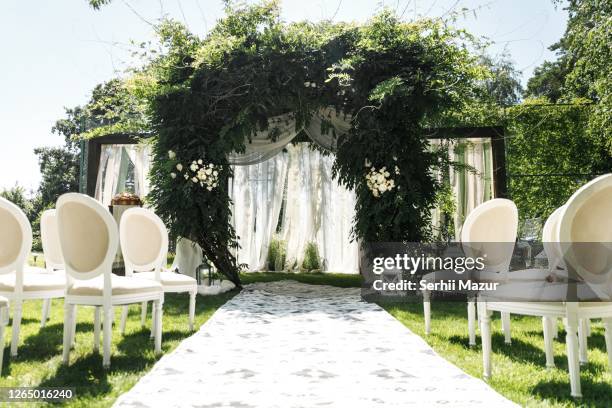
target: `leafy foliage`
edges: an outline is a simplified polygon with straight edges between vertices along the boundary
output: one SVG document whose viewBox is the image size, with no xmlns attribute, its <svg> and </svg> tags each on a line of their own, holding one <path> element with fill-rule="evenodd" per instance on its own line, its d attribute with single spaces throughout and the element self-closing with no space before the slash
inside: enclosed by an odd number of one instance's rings
<svg viewBox="0 0 612 408">
<path fill-rule="evenodd" d="M 603 144 L 587 131 L 592 106 L 583 104 L 569 105 L 551 105 L 544 99 L 536 99 L 512 108 L 508 111 L 507 130 L 509 136 L 506 140 L 510 196 L 517 205 L 522 218 L 538 217 L 545 219 L 557 208 L 565 203 L 574 191 L 591 178 L 610 169 L 612 164 Z"/>
<path fill-rule="evenodd" d="M 268 251 L 267 260 L 266 260 L 269 271 L 281 271 L 285 270 L 286 258 L 286 242 L 275 236 L 271 240 Z"/>
<path fill-rule="evenodd" d="M 322 264 L 318 248 L 316 242 L 308 242 L 305 248 L 304 252 L 304 256 L 301 267 L 304 271 L 308 272 L 312 272 L 316 271 L 320 272 L 322 268 Z"/>
<path fill-rule="evenodd" d="M 307 123 L 315 112 L 329 107 L 351 119 L 352 127 L 348 134 L 339 137 L 334 174 L 343 185 L 356 191 L 357 201 L 354 238 L 368 241 L 394 241 L 419 240 L 428 237 L 430 212 L 435 204 L 438 181 L 432 176 L 432 168 L 446 164 L 442 156 L 429 150 L 423 127 L 449 108 L 462 106 L 466 96 L 474 92 L 476 80 L 484 72 L 473 56 L 460 43 L 466 36 L 437 22 L 426 20 L 407 24 L 386 10 L 363 25 L 324 22 L 284 24 L 280 19 L 277 1 L 244 7 L 227 3 L 227 14 L 205 39 L 198 39 L 178 23 L 167 21 L 158 27 L 165 53 L 135 75 L 132 81 L 136 93 L 149 99 L 152 132 L 156 135 L 150 199 L 175 235 L 188 237 L 201 245 L 207 258 L 234 282 L 239 283 L 238 268 L 230 249 L 237 246 L 235 233 L 230 222 L 230 201 L 227 190 L 227 178 L 232 175 L 226 156 L 232 151 L 243 152 L 247 141 L 258 131 L 267 130 L 275 137 L 275 124 L 267 119 L 291 112 L 299 128 Z M 192 183 L 178 183 L 170 176 L 178 161 L 184 164 L 198 159 L 221 166 L 219 188 L 212 193 Z M 375 197 L 366 185 L 367 162 L 376 167 L 399 168 L 393 175 L 397 189 Z M 325 120 L 322 127 L 329 130 L 330 124 Z M 177 155 L 169 161 L 168 151 Z"/>
</svg>

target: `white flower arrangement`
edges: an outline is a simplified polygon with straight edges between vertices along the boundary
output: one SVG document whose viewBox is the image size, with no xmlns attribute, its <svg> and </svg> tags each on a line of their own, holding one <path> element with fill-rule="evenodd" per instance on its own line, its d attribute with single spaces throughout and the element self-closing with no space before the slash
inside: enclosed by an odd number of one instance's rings
<svg viewBox="0 0 612 408">
<path fill-rule="evenodd" d="M 390 174 L 384 166 L 378 171 L 375 167 L 371 167 L 369 171 L 365 176 L 367 185 L 374 197 L 380 197 L 384 193 L 392 190 L 396 187 L 394 179 L 390 178 Z M 397 170 L 395 174 L 399 174 Z"/>
<path fill-rule="evenodd" d="M 211 191 L 218 186 L 219 180 L 219 174 L 222 168 L 220 165 L 215 165 L 211 163 L 205 163 L 203 159 L 193 160 L 186 168 L 182 163 L 176 163 L 175 168 L 179 173 L 183 173 L 183 177 L 186 181 L 190 181 L 195 184 L 197 184 L 201 187 Z M 168 151 L 168 155 L 170 159 L 176 158 L 176 154 L 172 151 Z M 178 174 L 174 171 L 169 174 L 172 179 L 177 179 Z"/>
</svg>

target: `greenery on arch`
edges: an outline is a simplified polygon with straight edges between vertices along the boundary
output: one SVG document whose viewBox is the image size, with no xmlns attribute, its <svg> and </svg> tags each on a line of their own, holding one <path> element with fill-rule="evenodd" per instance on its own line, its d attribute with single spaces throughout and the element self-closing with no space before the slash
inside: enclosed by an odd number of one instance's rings
<svg viewBox="0 0 612 408">
<path fill-rule="evenodd" d="M 239 285 L 238 266 L 232 252 L 238 243 L 231 221 L 231 204 L 227 189 L 227 179 L 233 175 L 227 159 L 229 153 L 244 151 L 250 137 L 258 131 L 267 130 L 274 139 L 276 132 L 269 118 L 290 113 L 294 117 L 298 128 L 308 123 L 314 112 L 329 108 L 351 119 L 351 131 L 338 137 L 334 174 L 341 183 L 356 192 L 357 204 L 353 230 L 355 239 L 366 241 L 417 241 L 429 237 L 430 213 L 440 186 L 432 170 L 449 164 L 445 155 L 429 148 L 424 129 L 439 121 L 447 109 L 457 109 L 475 97 L 478 81 L 486 76 L 486 71 L 464 44 L 472 39 L 465 33 L 450 29 L 440 21 L 424 20 L 407 24 L 386 10 L 362 25 L 330 22 L 285 24 L 280 20 L 278 2 L 266 2 L 255 6 L 239 7 L 228 5 L 227 14 L 204 39 L 197 38 L 177 22 L 167 21 L 157 27 L 165 52 L 129 79 L 133 93 L 148 100 L 148 125 L 156 137 L 150 199 L 175 236 L 185 236 L 200 244 L 205 254 L 227 277 Z M 324 120 L 322 127 L 329 129 L 331 124 Z"/>
</svg>

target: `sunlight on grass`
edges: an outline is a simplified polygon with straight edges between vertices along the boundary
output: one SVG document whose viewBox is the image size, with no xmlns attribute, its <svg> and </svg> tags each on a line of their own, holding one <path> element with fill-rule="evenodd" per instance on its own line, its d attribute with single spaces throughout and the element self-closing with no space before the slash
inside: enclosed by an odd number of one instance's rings
<svg viewBox="0 0 612 408">
<path fill-rule="evenodd" d="M 541 319 L 533 317 L 512 316 L 512 345 L 505 345 L 498 313 L 494 315 L 492 324 L 493 336 L 493 377 L 488 383 L 498 392 L 523 406 L 539 406 L 566 407 L 579 405 L 592 406 L 609 406 L 612 399 L 612 377 L 608 370 L 608 363 L 602 323 L 594 320 L 592 334 L 589 340 L 589 363 L 581 368 L 581 377 L 583 397 L 581 401 L 575 401 L 570 395 L 570 390 L 564 339 L 565 334 L 560 323 L 559 330 L 559 338 L 554 343 L 556 369 L 546 369 Z M 467 317 L 466 304 L 460 301 L 441 301 L 432 303 L 432 330 L 430 336 L 425 336 L 422 303 L 399 304 L 386 304 L 382 306 L 411 330 L 425 339 L 437 353 L 475 377 L 482 378 L 482 357 L 479 337 L 475 347 L 468 347 Z"/>
<path fill-rule="evenodd" d="M 105 372 L 102 367 L 102 356 L 92 352 L 93 332 L 93 308 L 79 307 L 76 346 L 71 353 L 70 364 L 66 366 L 61 365 L 63 306 L 63 300 L 54 300 L 50 322 L 44 329 L 40 329 L 41 301 L 25 301 L 19 357 L 11 360 L 8 355 L 9 326 L 6 332 L 5 364 L 0 382 L 0 386 L 29 386 L 52 387 L 71 386 L 76 388 L 76 397 L 66 405 L 72 407 L 109 407 L 120 394 L 127 391 L 148 371 L 158 359 L 153 352 L 153 341 L 149 338 L 150 312 L 146 329 L 141 329 L 139 323 L 140 309 L 137 305 L 131 307 L 125 336 L 121 336 L 115 326 L 113 333 L 111 369 Z M 512 345 L 505 345 L 501 334 L 499 316 L 495 314 L 493 322 L 493 378 L 488 383 L 504 396 L 524 406 L 570 407 L 579 405 L 607 407 L 612 399 L 612 377 L 609 372 L 602 323 L 595 321 L 589 341 L 589 364 L 580 368 L 584 399 L 575 402 L 570 395 L 564 339 L 565 334 L 560 325 L 559 339 L 554 342 L 556 369 L 546 370 L 541 323 L 539 318 L 512 316 Z M 385 309 L 411 330 L 426 340 L 436 352 L 471 375 L 482 379 L 481 346 L 468 347 L 466 304 L 460 301 L 440 301 L 432 303 L 432 334 L 425 336 L 421 303 L 381 304 Z M 187 314 L 188 296 L 180 294 L 167 294 L 164 309 L 163 352 L 167 354 L 189 335 Z M 242 274 L 243 283 L 268 282 L 289 279 L 311 284 L 322 284 L 343 287 L 360 287 L 361 278 L 357 275 L 333 274 L 301 274 L 270 272 Z M 196 314 L 196 330 L 222 305 L 234 296 L 236 292 L 221 295 L 204 297 L 198 296 Z M 118 324 L 120 310 L 116 309 L 115 320 Z"/>
</svg>

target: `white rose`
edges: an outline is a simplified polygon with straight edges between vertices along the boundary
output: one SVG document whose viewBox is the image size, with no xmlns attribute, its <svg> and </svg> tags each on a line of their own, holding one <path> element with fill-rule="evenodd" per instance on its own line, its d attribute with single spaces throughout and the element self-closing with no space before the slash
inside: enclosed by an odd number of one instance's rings
<svg viewBox="0 0 612 408">
<path fill-rule="evenodd" d="M 172 172 L 170 174 L 171 178 L 175 179 L 177 177 L 176 173 Z"/>
<path fill-rule="evenodd" d="M 208 186 L 207 189 L 208 191 L 212 191 L 212 187 Z"/>
<path fill-rule="evenodd" d="M 198 166 L 196 162 L 192 163 L 190 167 L 191 171 L 196 172 L 198 170 Z"/>
<path fill-rule="evenodd" d="M 200 165 L 202 165 L 203 162 L 202 159 L 200 159 L 196 162 Z"/>
<path fill-rule="evenodd" d="M 182 171 L 183 167 L 183 165 L 179 163 L 179 164 L 176 165 L 176 169 L 180 172 Z"/>
<path fill-rule="evenodd" d="M 175 159 L 176 157 L 175 151 L 174 153 L 172 150 L 169 150 L 168 153 L 169 158 L 171 159 Z"/>
<path fill-rule="evenodd" d="M 184 175 L 185 180 L 189 179 L 189 176 L 186 172 Z"/>
<path fill-rule="evenodd" d="M 380 191 L 381 192 L 385 192 L 387 189 L 386 185 L 383 184 L 378 187 L 378 188 Z"/>
<path fill-rule="evenodd" d="M 218 176 L 218 172 L 217 171 L 213 171 L 213 176 L 217 177 Z"/>
<path fill-rule="evenodd" d="M 213 183 L 212 187 L 217 187 L 217 183 Z"/>
<path fill-rule="evenodd" d="M 197 177 L 192 177 L 192 179 L 191 179 L 193 183 L 198 183 L 198 181 L 199 181 Z"/>
<path fill-rule="evenodd" d="M 205 170 L 207 175 L 208 175 L 212 174 L 212 170 L 209 168 Z"/>
</svg>

